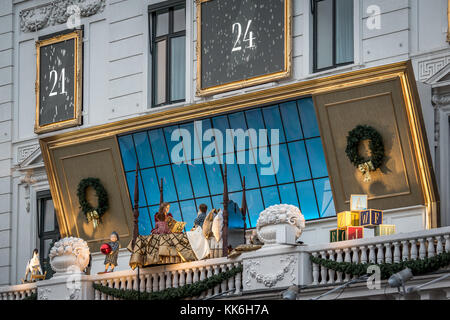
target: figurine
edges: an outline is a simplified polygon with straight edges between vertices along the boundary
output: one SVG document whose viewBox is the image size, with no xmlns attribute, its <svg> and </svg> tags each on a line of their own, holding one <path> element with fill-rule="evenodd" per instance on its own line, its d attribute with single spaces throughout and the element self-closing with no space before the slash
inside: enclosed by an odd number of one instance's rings
<svg viewBox="0 0 450 320">
<path fill-rule="evenodd" d="M 207 213 L 207 208 L 208 208 L 206 204 L 200 204 L 198 214 L 194 221 L 194 225 L 193 229 L 199 226 L 203 228 L 203 224 L 205 220 Z"/>
<path fill-rule="evenodd" d="M 156 225 L 154 229 L 151 230 L 152 234 L 167 234 L 171 233 L 171 232 L 169 228 L 168 223 L 166 220 L 166 216 L 164 212 L 160 210 L 160 211 L 157 212 L 155 216 L 155 225 Z"/>
<path fill-rule="evenodd" d="M 30 274 L 30 282 L 32 282 L 36 280 L 37 279 L 45 279 L 45 274 L 43 274 L 42 269 L 40 263 L 38 249 L 34 249 L 33 252 L 33 256 L 27 263 L 25 275 L 25 279 L 22 279 L 22 283 L 28 282 L 28 274 Z"/>
<path fill-rule="evenodd" d="M 107 244 L 111 247 L 111 251 L 107 254 L 106 255 L 104 263 L 105 265 L 105 273 L 109 272 L 108 270 L 110 266 L 111 267 L 111 271 L 110 272 L 113 272 L 115 267 L 118 265 L 118 256 L 120 245 L 119 240 L 119 236 L 117 232 L 113 231 L 110 236 L 110 242 Z"/>
</svg>

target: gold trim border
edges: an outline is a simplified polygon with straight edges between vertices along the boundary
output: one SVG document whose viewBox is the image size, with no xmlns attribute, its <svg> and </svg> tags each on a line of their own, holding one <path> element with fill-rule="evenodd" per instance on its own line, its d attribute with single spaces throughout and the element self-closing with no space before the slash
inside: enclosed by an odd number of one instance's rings
<svg viewBox="0 0 450 320">
<path fill-rule="evenodd" d="M 310 96 L 358 86 L 362 86 L 389 79 L 400 79 L 407 112 L 415 157 L 416 169 L 425 198 L 423 203 L 427 206 L 426 229 L 439 227 L 439 196 L 425 133 L 419 97 L 417 92 L 411 61 L 405 61 L 392 64 L 353 71 L 347 73 L 285 85 L 208 102 L 179 107 L 147 115 L 54 135 L 40 139 L 40 144 L 55 208 L 60 221 L 64 221 L 63 217 L 61 196 L 59 188 L 59 181 L 54 171 L 55 161 L 53 157 L 53 150 L 58 148 L 106 138 L 120 134 L 178 123 L 268 104 L 305 96 Z M 62 236 L 67 235 L 68 231 L 66 225 L 60 225 Z"/>
<path fill-rule="evenodd" d="M 285 20 L 284 29 L 285 43 L 284 66 L 284 70 L 282 71 L 254 77 L 247 79 L 239 80 L 216 86 L 206 88 L 202 88 L 201 79 L 202 81 L 201 58 L 201 18 L 202 4 L 212 0 L 196 0 L 197 39 L 196 44 L 197 67 L 196 88 L 196 96 L 206 96 L 223 92 L 241 89 L 247 87 L 283 79 L 290 77 L 292 69 L 292 0 L 285 0 Z"/>
<path fill-rule="evenodd" d="M 46 40 L 36 41 L 36 82 L 35 86 L 36 104 L 36 113 L 34 131 L 37 134 L 58 130 L 81 125 L 82 108 L 81 104 L 82 100 L 82 30 L 76 30 L 76 31 L 66 34 L 56 36 Z M 41 126 L 39 123 L 40 91 L 40 48 L 52 44 L 68 40 L 74 39 L 75 43 L 74 48 L 75 53 L 74 56 L 74 114 L 74 118 Z"/>
</svg>

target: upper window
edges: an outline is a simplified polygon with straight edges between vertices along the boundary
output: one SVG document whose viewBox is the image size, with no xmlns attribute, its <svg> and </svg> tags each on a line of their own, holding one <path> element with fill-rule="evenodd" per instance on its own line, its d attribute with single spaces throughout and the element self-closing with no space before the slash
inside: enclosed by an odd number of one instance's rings
<svg viewBox="0 0 450 320">
<path fill-rule="evenodd" d="M 53 242 L 59 240 L 60 236 L 58 224 L 56 217 L 54 206 L 51 195 L 49 191 L 44 191 L 37 194 L 38 222 L 39 251 L 42 265 L 44 261 L 48 258 L 48 254 L 51 246 Z"/>
<path fill-rule="evenodd" d="M 312 0 L 312 7 L 314 26 L 314 53 L 313 66 L 314 72 L 322 71 L 344 65 L 353 63 L 354 59 L 353 3 L 354 0 Z"/>
<path fill-rule="evenodd" d="M 247 227 L 255 227 L 259 214 L 266 208 L 275 204 L 291 204 L 299 207 L 307 220 L 317 219 L 336 215 L 333 198 L 319 130 L 312 99 L 306 98 L 212 117 L 196 121 L 122 135 L 118 139 L 131 200 L 134 199 L 136 161 L 139 161 L 139 231 L 142 236 L 150 234 L 160 199 L 159 184 L 163 180 L 164 200 L 171 203 L 171 212 L 176 220 L 187 222 L 186 229 L 190 229 L 197 214 L 199 205 L 203 203 L 210 208 L 223 208 L 223 163 L 227 163 L 229 197 L 240 207 L 242 200 L 243 180 L 245 176 L 248 211 Z M 244 225 L 240 216 L 229 217 L 229 226 L 237 228 Z M 184 155 L 184 161 L 180 161 L 180 154 Z"/>
<path fill-rule="evenodd" d="M 186 48 L 185 13 L 185 1 L 170 1 L 156 7 L 149 7 L 149 14 L 151 21 L 151 39 L 152 67 L 152 107 L 156 107 L 173 103 L 185 101 Z"/>
</svg>

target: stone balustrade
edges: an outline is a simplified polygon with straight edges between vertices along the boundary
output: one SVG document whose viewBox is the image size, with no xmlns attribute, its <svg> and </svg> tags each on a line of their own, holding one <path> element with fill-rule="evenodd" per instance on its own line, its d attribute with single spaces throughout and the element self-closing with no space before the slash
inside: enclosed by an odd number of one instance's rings
<svg viewBox="0 0 450 320">
<path fill-rule="evenodd" d="M 366 239 L 360 239 L 333 243 L 322 245 L 306 246 L 306 250 L 312 254 L 312 256 L 339 262 L 366 263 L 395 263 L 407 260 L 423 259 L 427 257 L 432 257 L 444 252 L 450 252 L 450 227 L 445 227 L 436 229 L 408 233 L 404 233 L 386 236 L 382 236 Z M 354 278 L 348 274 L 344 274 L 313 263 L 312 266 L 312 285 L 320 285 L 342 283 L 350 280 Z"/>
<path fill-rule="evenodd" d="M 224 272 L 241 265 L 240 259 L 231 260 L 226 258 L 218 258 L 206 260 L 167 265 L 139 269 L 139 282 L 137 269 L 116 272 L 97 275 L 92 275 L 91 278 L 94 283 L 112 288 L 140 290 L 142 292 L 155 292 L 170 288 L 176 288 L 188 284 L 192 284 L 217 274 Z M 200 299 L 207 298 L 220 294 L 227 293 L 239 295 L 242 290 L 242 275 L 238 274 L 197 297 L 192 299 Z M 95 290 L 95 300 L 113 300 L 114 298 Z"/>
<path fill-rule="evenodd" d="M 0 300 L 21 300 L 35 293 L 36 293 L 36 289 L 37 287 L 35 282 L 33 283 L 28 283 L 10 286 L 0 287 Z"/>
</svg>

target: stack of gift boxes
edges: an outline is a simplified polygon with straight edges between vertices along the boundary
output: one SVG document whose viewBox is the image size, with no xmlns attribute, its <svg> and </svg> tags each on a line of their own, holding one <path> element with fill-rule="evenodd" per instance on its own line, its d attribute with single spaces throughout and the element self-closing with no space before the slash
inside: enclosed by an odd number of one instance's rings
<svg viewBox="0 0 450 320">
<path fill-rule="evenodd" d="M 374 229 L 374 235 L 377 236 L 395 234 L 395 225 L 389 225 L 383 224 L 383 210 L 367 209 L 365 210 L 357 210 L 341 212 L 337 214 L 337 229 L 330 230 L 330 242 L 335 242 L 349 240 L 364 238 L 364 228 Z"/>
</svg>

